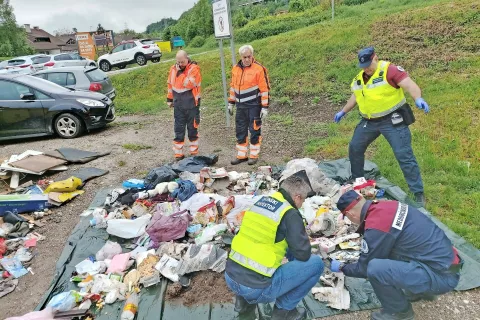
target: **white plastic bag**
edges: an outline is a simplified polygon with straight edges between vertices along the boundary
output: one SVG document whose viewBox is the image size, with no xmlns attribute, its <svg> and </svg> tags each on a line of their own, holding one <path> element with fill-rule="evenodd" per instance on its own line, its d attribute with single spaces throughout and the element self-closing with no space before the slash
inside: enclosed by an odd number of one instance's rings
<svg viewBox="0 0 480 320">
<path fill-rule="evenodd" d="M 227 229 L 227 225 L 225 224 L 210 224 L 212 225 L 208 225 L 195 239 L 195 242 L 197 245 L 201 245 L 206 243 L 212 240 L 218 234 L 226 231 Z"/>
<path fill-rule="evenodd" d="M 56 295 L 51 299 L 47 305 L 48 307 L 52 307 L 54 311 L 69 311 L 76 307 L 77 302 L 79 295 L 74 291 L 70 291 L 68 292 L 64 292 Z"/>
<path fill-rule="evenodd" d="M 110 241 L 107 241 L 103 247 L 96 253 L 96 260 L 99 261 L 103 261 L 106 259 L 112 259 L 115 255 L 120 254 L 122 253 L 122 249 L 120 245 L 118 243 Z"/>
<path fill-rule="evenodd" d="M 186 201 L 183 201 L 180 207 L 180 211 L 187 210 L 189 210 L 192 215 L 194 215 L 198 210 L 200 208 L 210 203 L 211 202 L 210 198 L 211 198 L 215 199 L 215 203 L 216 202 L 220 200 L 223 203 L 227 198 L 217 194 L 196 193 Z"/>
<path fill-rule="evenodd" d="M 147 214 L 134 220 L 123 219 L 119 219 L 113 220 L 108 221 L 107 232 L 112 235 L 117 236 L 124 239 L 129 239 L 138 237 L 144 234 L 146 227 L 151 219 L 151 215 Z"/>
</svg>

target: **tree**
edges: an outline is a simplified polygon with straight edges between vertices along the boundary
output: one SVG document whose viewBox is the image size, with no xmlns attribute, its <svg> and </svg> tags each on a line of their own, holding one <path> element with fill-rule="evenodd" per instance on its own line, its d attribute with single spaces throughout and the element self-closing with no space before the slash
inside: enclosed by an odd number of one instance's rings
<svg viewBox="0 0 480 320">
<path fill-rule="evenodd" d="M 77 33 L 78 31 L 76 27 L 74 27 L 73 29 L 72 27 L 73 33 Z"/>
<path fill-rule="evenodd" d="M 105 33 L 105 30 L 100 23 L 99 23 L 97 27 L 97 33 Z"/>
<path fill-rule="evenodd" d="M 67 28 L 62 28 L 60 29 L 54 30 L 53 33 L 54 35 L 58 37 L 58 36 L 72 34 L 71 29 Z"/>
<path fill-rule="evenodd" d="M 163 18 L 163 19 L 159 21 L 148 25 L 146 29 L 146 33 L 149 34 L 157 33 L 161 33 L 168 27 L 175 24 L 178 21 L 172 18 Z"/>
<path fill-rule="evenodd" d="M 0 56 L 6 57 L 32 54 L 36 51 L 28 44 L 25 29 L 18 27 L 16 23 L 16 19 L 14 14 L 13 9 L 8 0 L 0 0 Z"/>
</svg>

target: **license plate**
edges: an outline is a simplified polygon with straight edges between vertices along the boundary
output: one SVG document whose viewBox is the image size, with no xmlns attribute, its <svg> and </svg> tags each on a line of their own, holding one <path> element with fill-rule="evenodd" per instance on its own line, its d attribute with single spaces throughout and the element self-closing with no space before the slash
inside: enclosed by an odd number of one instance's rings
<svg viewBox="0 0 480 320">
<path fill-rule="evenodd" d="M 162 57 L 161 56 L 160 54 L 155 54 L 151 56 L 153 57 L 152 58 Z"/>
<path fill-rule="evenodd" d="M 112 92 L 109 96 L 109 98 L 114 98 L 116 96 L 115 91 L 113 94 Z"/>
<path fill-rule="evenodd" d="M 159 51 L 158 50 L 154 50 L 153 53 L 156 54 L 154 53 L 159 53 Z"/>
</svg>

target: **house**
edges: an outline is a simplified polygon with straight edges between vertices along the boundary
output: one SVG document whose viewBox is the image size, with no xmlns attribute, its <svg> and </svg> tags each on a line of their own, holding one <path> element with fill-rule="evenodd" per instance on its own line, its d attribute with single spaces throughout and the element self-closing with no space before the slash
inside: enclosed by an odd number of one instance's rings
<svg viewBox="0 0 480 320">
<path fill-rule="evenodd" d="M 65 52 L 77 52 L 78 50 L 78 45 L 76 41 L 76 35 L 74 34 L 66 34 L 55 37 L 61 44 L 60 49 L 62 53 Z"/>
<path fill-rule="evenodd" d="M 30 24 L 25 24 L 25 30 L 27 35 L 27 39 L 30 45 L 34 48 L 37 53 L 48 54 L 56 54 L 61 53 L 61 49 L 62 43 L 55 37 L 37 26 L 30 28 Z"/>
</svg>

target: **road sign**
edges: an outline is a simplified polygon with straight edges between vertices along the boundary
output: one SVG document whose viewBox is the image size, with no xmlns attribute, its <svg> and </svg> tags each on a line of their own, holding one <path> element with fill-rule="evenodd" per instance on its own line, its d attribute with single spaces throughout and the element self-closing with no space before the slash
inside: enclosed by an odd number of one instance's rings
<svg viewBox="0 0 480 320">
<path fill-rule="evenodd" d="M 218 0 L 212 4 L 213 10 L 214 28 L 215 32 L 215 36 L 217 39 L 222 38 L 229 38 L 231 35 L 231 30 L 230 25 L 231 27 L 229 11 L 227 0 Z"/>
</svg>

